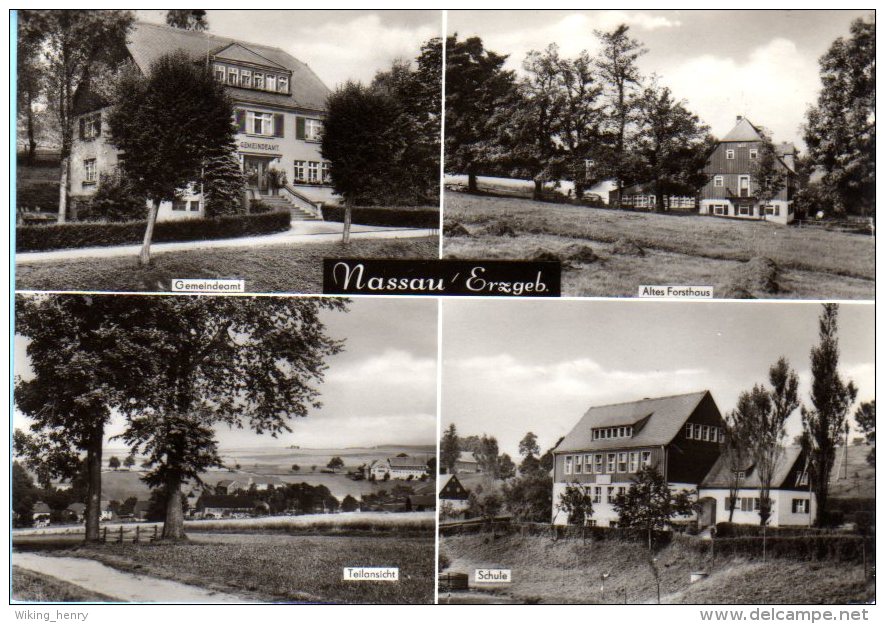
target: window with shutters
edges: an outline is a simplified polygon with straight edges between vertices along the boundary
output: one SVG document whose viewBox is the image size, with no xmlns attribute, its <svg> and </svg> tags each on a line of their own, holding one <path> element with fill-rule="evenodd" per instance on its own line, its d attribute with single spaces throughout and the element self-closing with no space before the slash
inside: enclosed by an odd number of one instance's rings
<svg viewBox="0 0 885 624">
<path fill-rule="evenodd" d="M 323 124 L 321 120 L 307 118 L 305 121 L 305 140 L 310 141 L 320 141 L 322 137 Z"/>
<path fill-rule="evenodd" d="M 96 159 L 85 159 L 83 162 L 85 174 L 84 183 L 89 184 L 95 184 L 98 179 L 98 172 Z"/>
<path fill-rule="evenodd" d="M 247 111 L 246 116 L 246 133 L 262 136 L 274 136 L 274 116 L 270 113 L 261 113 L 253 111 Z"/>
</svg>

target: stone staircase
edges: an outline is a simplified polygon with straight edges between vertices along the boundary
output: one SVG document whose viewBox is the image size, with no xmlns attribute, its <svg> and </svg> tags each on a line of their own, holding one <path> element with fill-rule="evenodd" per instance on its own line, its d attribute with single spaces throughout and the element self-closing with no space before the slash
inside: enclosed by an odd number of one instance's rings
<svg viewBox="0 0 885 624">
<path fill-rule="evenodd" d="M 319 220 L 316 215 L 310 212 L 305 208 L 295 205 L 284 196 L 261 195 L 260 201 L 275 210 L 281 211 L 286 210 L 290 211 L 292 221 L 315 221 Z"/>
</svg>

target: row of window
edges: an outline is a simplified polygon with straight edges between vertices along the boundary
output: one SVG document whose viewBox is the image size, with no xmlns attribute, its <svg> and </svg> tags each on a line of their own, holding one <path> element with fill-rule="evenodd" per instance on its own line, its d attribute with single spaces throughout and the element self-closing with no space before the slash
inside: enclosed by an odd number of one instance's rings
<svg viewBox="0 0 885 624">
<path fill-rule="evenodd" d="M 566 455 L 564 459 L 564 474 L 598 474 L 635 473 L 639 471 L 640 467 L 649 467 L 651 462 L 651 451 L 633 451 L 630 452 L 592 453 L 581 455 Z"/>
<path fill-rule="evenodd" d="M 719 427 L 692 423 L 687 423 L 685 434 L 687 439 L 714 442 L 725 442 L 725 433 L 723 428 Z"/>
<path fill-rule="evenodd" d="M 617 495 L 625 494 L 627 489 L 626 486 L 608 486 L 604 488 L 601 486 L 594 486 L 592 492 L 592 500 L 593 504 L 608 503 L 614 503 Z M 605 494 L 605 498 L 603 500 L 603 494 Z"/>
<path fill-rule="evenodd" d="M 257 71 L 219 64 L 214 65 L 215 79 L 230 86 L 281 93 L 289 95 L 289 76 Z"/>
<path fill-rule="evenodd" d="M 593 440 L 604 439 L 632 437 L 633 433 L 633 426 L 619 426 L 617 427 L 610 427 L 594 429 L 593 432 Z"/>
<path fill-rule="evenodd" d="M 638 195 L 625 195 L 622 201 L 623 204 L 632 206 L 638 208 L 648 208 L 656 206 L 656 195 L 649 195 L 640 194 Z M 671 196 L 665 197 L 665 204 L 671 208 L 691 208 L 695 206 L 695 198 L 690 196 Z"/>
<path fill-rule="evenodd" d="M 761 499 L 758 497 L 736 497 L 735 509 L 744 512 L 758 512 L 761 508 Z M 791 511 L 795 514 L 808 514 L 810 508 L 809 499 L 803 498 L 793 498 L 791 501 Z M 727 497 L 725 501 L 726 509 L 731 509 L 732 497 Z M 776 506 L 776 500 L 770 500 L 771 513 L 774 513 Z"/>
<path fill-rule="evenodd" d="M 284 137 L 284 116 L 279 113 L 270 113 L 258 111 L 247 110 L 237 112 L 238 124 L 241 124 L 239 129 L 247 134 L 268 137 Z M 304 141 L 318 142 L 322 140 L 323 123 L 320 119 L 296 117 L 296 138 Z"/>
<path fill-rule="evenodd" d="M 329 164 L 324 162 L 295 160 L 294 163 L 294 182 L 321 183 L 327 183 L 331 182 Z"/>
<path fill-rule="evenodd" d="M 754 148 L 749 148 L 749 160 L 756 160 L 758 157 L 758 149 Z M 735 159 L 735 149 L 726 149 L 726 159 L 731 160 Z"/>
<path fill-rule="evenodd" d="M 199 200 L 183 200 L 177 199 L 172 201 L 172 210 L 178 212 L 190 211 L 191 212 L 198 212 L 200 208 L 200 204 Z"/>
</svg>

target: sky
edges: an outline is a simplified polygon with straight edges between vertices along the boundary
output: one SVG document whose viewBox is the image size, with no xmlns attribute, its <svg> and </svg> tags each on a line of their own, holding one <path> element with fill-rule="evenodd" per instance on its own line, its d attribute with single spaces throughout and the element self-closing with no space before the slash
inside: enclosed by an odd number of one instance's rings
<svg viewBox="0 0 885 624">
<path fill-rule="evenodd" d="M 423 43 L 431 38 L 440 36 L 442 27 L 441 12 L 430 10 L 411 11 L 319 10 L 302 11 L 292 10 L 208 10 L 207 15 L 210 33 L 281 48 L 309 65 L 323 82 L 331 89 L 348 80 L 370 82 L 377 71 L 389 68 L 395 59 L 415 59 Z M 141 10 L 136 13 L 140 20 L 164 24 L 166 10 Z"/>
<path fill-rule="evenodd" d="M 453 422 L 461 435 L 494 435 L 502 451 L 516 458 L 518 442 L 528 430 L 537 434 L 541 448 L 546 450 L 573 427 L 589 407 L 709 389 L 722 415 L 733 409 L 740 393 L 766 381 L 768 368 L 783 355 L 800 376 L 799 399 L 810 406 L 810 349 L 818 343 L 819 304 L 799 302 L 692 302 L 568 300 L 447 300 L 443 300 L 442 383 L 442 429 Z M 858 402 L 874 399 L 874 306 L 870 304 L 841 304 L 839 315 L 840 373 L 859 387 Z M 798 409 L 788 421 L 788 441 L 801 432 L 801 418 Z"/>
<path fill-rule="evenodd" d="M 631 35 L 643 43 L 648 51 L 638 62 L 644 75 L 658 74 L 661 84 L 669 86 L 677 98 L 687 100 L 689 108 L 711 127 L 714 136 L 723 136 L 733 127 L 738 114 L 772 131 L 775 142 L 791 141 L 802 149 L 801 128 L 807 107 L 815 102 L 820 86 L 818 60 L 837 37 L 848 35 L 850 23 L 870 11 L 825 10 L 639 11 L 531 11 L 448 11 L 447 30 L 464 38 L 475 35 L 482 37 L 486 48 L 509 56 L 506 68 L 519 70 L 527 51 L 544 49 L 551 43 L 558 43 L 561 54 L 573 57 L 586 48 L 592 55 L 599 48 L 593 30 L 609 31 L 623 23 L 629 25 Z"/>
<path fill-rule="evenodd" d="M 331 337 L 345 340 L 344 351 L 329 358 L 324 383 L 319 387 L 322 409 L 312 411 L 306 418 L 290 421 L 293 432 L 276 438 L 223 427 L 216 430 L 220 449 L 270 447 L 279 448 L 295 444 L 304 448 L 336 448 L 399 444 L 436 444 L 437 332 L 437 302 L 431 299 L 415 298 L 358 298 L 351 303 L 349 312 L 323 311 L 322 318 Z M 24 337 L 15 336 L 15 374 L 27 379 L 30 374 Z M 116 417 L 107 429 L 107 439 L 123 431 L 122 419 Z M 25 428 L 29 421 L 15 409 L 13 420 L 13 428 Z M 106 440 L 108 448 L 118 448 L 121 442 Z"/>
</svg>

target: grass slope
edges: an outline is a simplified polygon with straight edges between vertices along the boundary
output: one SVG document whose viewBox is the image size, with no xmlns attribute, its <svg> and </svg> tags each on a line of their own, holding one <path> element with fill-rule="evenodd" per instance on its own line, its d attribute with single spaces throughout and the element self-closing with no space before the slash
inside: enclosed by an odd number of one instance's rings
<svg viewBox="0 0 885 624">
<path fill-rule="evenodd" d="M 514 582 L 497 590 L 505 601 L 563 603 L 603 603 L 599 580 L 602 573 L 609 573 L 604 603 L 624 602 L 624 589 L 629 603 L 653 603 L 657 600 L 654 576 L 645 547 L 641 544 L 610 541 L 598 542 L 571 539 L 554 542 L 548 537 L 511 535 L 493 539 L 486 534 L 440 538 L 440 553 L 452 561 L 447 571 L 472 573 L 477 568 L 511 568 Z M 799 604 L 832 604 L 872 600 L 874 586 L 864 582 L 862 567 L 828 562 L 819 564 L 780 560 L 765 563 L 731 559 L 712 561 L 675 543 L 657 553 L 663 602 L 740 604 L 789 602 Z M 689 584 L 690 574 L 699 570 L 710 572 L 710 577 L 701 583 Z M 752 573 L 737 583 L 734 570 Z"/>
<path fill-rule="evenodd" d="M 336 257 L 433 259 L 438 257 L 438 239 L 430 237 L 418 239 L 356 239 L 346 246 L 340 243 L 314 243 L 288 247 L 276 246 L 257 248 L 210 249 L 156 254 L 148 268 L 139 267 L 135 257 L 95 258 L 17 266 L 16 271 L 16 290 L 146 291 L 169 291 L 172 278 L 225 278 L 244 279 L 247 292 L 287 292 L 322 293 L 322 259 Z"/>
<path fill-rule="evenodd" d="M 21 568 L 13 565 L 11 577 L 11 597 L 12 601 L 31 602 L 110 602 L 113 600 L 107 596 L 86 590 L 76 585 Z"/>
<path fill-rule="evenodd" d="M 563 290 L 566 295 L 591 296 L 635 296 L 641 284 L 665 284 L 722 285 L 740 264 L 756 256 L 768 256 L 780 267 L 782 292 L 774 296 L 794 298 L 872 298 L 874 293 L 874 237 L 779 226 L 762 222 L 743 222 L 692 215 L 680 216 L 598 209 L 538 202 L 525 199 L 472 196 L 461 193 L 446 193 L 445 221 L 459 223 L 467 227 L 472 236 L 444 238 L 444 256 L 451 258 L 492 258 L 513 259 L 528 258 L 540 247 L 556 252 L 574 242 L 590 243 L 602 260 L 563 271 Z M 644 257 L 618 255 L 612 252 L 612 244 L 622 238 L 631 238 L 647 251 Z M 515 237 L 484 234 L 485 225 L 495 222 L 508 225 L 516 232 Z M 767 298 L 771 294 L 753 293 Z"/>
<path fill-rule="evenodd" d="M 50 554 L 82 557 L 95 560 L 120 570 L 163 578 L 268 602 L 399 603 L 432 603 L 434 598 L 434 541 L 431 535 L 425 538 L 262 535 L 213 535 L 200 537 L 184 543 L 116 544 L 85 545 L 69 550 L 57 550 Z M 400 582 L 343 582 L 343 567 L 399 567 Z"/>
</svg>

